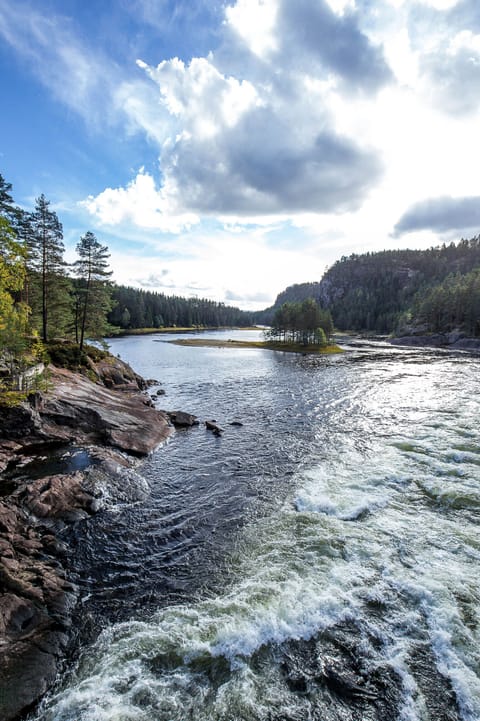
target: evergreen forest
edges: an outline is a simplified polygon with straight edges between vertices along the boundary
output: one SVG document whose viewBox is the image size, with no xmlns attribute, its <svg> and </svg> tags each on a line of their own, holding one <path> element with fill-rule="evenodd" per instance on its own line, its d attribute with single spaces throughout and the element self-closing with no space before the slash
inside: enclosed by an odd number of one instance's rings
<svg viewBox="0 0 480 721">
<path fill-rule="evenodd" d="M 176 327 L 191 328 L 212 328 L 226 326 L 246 327 L 253 323 L 253 314 L 238 309 L 215 301 L 197 298 L 185 298 L 178 296 L 169 296 L 161 293 L 121 286 L 113 286 L 112 293 L 113 307 L 108 316 L 108 323 L 123 330 L 143 328 L 172 328 Z"/>
<path fill-rule="evenodd" d="M 364 331 L 382 334 L 396 334 L 446 332 L 457 330 L 471 337 L 480 337 L 480 236 L 424 250 L 393 250 L 343 257 L 328 269 L 320 281 L 293 285 L 279 294 L 273 307 L 256 315 L 256 322 L 272 324 L 277 309 L 285 303 L 296 303 L 312 297 L 322 308 L 330 310 L 336 329 L 341 330 Z"/>
</svg>

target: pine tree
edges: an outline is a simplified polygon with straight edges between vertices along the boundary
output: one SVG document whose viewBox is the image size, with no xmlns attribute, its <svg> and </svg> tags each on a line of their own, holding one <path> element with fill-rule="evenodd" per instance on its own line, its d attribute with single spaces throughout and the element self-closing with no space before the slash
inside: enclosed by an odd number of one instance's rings
<svg viewBox="0 0 480 721">
<path fill-rule="evenodd" d="M 71 322 L 71 304 L 69 294 L 69 283 L 65 273 L 66 264 L 63 258 L 64 251 L 62 226 L 55 212 L 49 208 L 50 203 L 43 194 L 36 200 L 35 209 L 31 216 L 31 233 L 29 247 L 29 263 L 32 285 L 34 280 L 39 297 L 38 303 L 32 302 L 33 316 L 39 318 L 42 340 L 47 341 L 51 334 L 51 329 L 55 329 L 57 335 L 63 333 Z"/>
<path fill-rule="evenodd" d="M 108 261 L 109 255 L 107 246 L 101 245 L 94 234 L 88 231 L 80 240 L 76 247 L 79 258 L 73 265 L 78 278 L 76 298 L 77 298 L 75 327 L 76 339 L 82 350 L 86 333 L 91 337 L 101 337 L 108 325 L 107 316 L 112 307 L 111 296 L 111 287 L 108 280 L 112 273 L 108 269 Z"/>
<path fill-rule="evenodd" d="M 10 224 L 10 226 L 14 226 L 14 222 L 19 209 L 17 207 L 14 203 L 11 193 L 12 189 L 12 184 L 6 181 L 0 173 L 0 216 L 4 217 Z"/>
</svg>

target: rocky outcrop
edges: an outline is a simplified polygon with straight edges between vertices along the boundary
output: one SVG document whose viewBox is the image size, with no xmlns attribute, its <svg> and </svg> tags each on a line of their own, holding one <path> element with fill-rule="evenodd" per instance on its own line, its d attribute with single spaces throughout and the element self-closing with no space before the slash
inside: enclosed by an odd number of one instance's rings
<svg viewBox="0 0 480 721">
<path fill-rule="evenodd" d="M 138 389 L 132 384 L 117 384 L 116 390 L 93 384 L 89 379 L 62 369 L 54 369 L 52 373 L 53 389 L 38 401 L 36 408 L 49 435 L 60 437 L 65 434 L 66 439 L 112 446 L 136 455 L 146 455 L 157 447 L 170 435 L 171 431 L 166 415 L 154 409 L 149 398 L 145 395 L 138 393 Z"/>
<path fill-rule="evenodd" d="M 177 428 L 187 428 L 200 425 L 197 416 L 181 411 L 168 411 L 167 415 L 172 424 Z"/>
<path fill-rule="evenodd" d="M 390 339 L 390 344 L 397 345 L 415 347 L 437 347 L 441 348 L 465 350 L 480 351 L 480 338 L 470 338 L 459 332 L 452 332 L 450 333 L 441 333 L 425 335 L 407 335 Z"/>
<path fill-rule="evenodd" d="M 76 601 L 77 595 L 75 586 L 69 582 L 59 560 L 63 550 L 53 533 L 44 526 L 34 523 L 26 507 L 22 506 L 17 497 L 0 501 L 0 647 L 1 651 L 0 672 L 0 719 L 5 720 L 14 718 L 38 699 L 54 681 L 59 662 L 64 654 L 70 627 L 70 614 Z M 48 516 L 48 503 L 42 505 L 33 488 L 29 488 L 27 505 Z M 74 505 L 78 508 L 83 504 L 84 498 L 80 496 Z M 64 505 L 64 510 L 68 516 L 71 510 Z M 73 486 L 77 486 L 77 479 L 73 479 Z M 64 478 L 63 485 L 69 481 Z M 73 490 L 69 497 L 71 501 Z"/>
<path fill-rule="evenodd" d="M 390 339 L 390 343 L 394 345 L 400 345 L 418 347 L 426 346 L 437 347 L 443 347 L 448 345 L 448 338 L 443 334 L 433 334 L 429 335 L 418 335 L 404 336 Z"/>
<path fill-rule="evenodd" d="M 216 421 L 212 419 L 213 420 L 207 420 L 205 421 L 205 425 L 206 429 L 212 431 L 214 435 L 220 436 L 223 432 L 223 429 L 219 427 Z"/>
<path fill-rule="evenodd" d="M 41 447 L 59 443 L 95 444 L 112 447 L 137 456 L 147 455 L 161 444 L 172 432 L 167 415 L 155 409 L 150 399 L 140 392 L 138 383 L 116 371 L 106 376 L 106 383 L 118 382 L 110 388 L 99 384 L 80 374 L 51 366 L 49 370 L 49 381 L 51 388 L 47 392 L 37 393 L 26 402 L 14 408 L 0 407 L 0 470 L 4 470 L 17 459 Z"/>
<path fill-rule="evenodd" d="M 166 414 L 154 408 L 151 400 L 140 391 L 147 385 L 127 365 L 116 359 L 108 358 L 89 367 L 88 376 L 55 367 L 49 367 L 49 390 L 34 395 L 21 405 L 13 408 L 0 407 L 0 471 L 6 471 L 0 485 L 0 720 L 11 721 L 38 700 L 53 682 L 64 655 L 69 633 L 71 612 L 77 600 L 77 589 L 68 579 L 65 551 L 55 535 L 57 529 L 95 513 L 101 505 L 103 489 L 108 485 L 111 494 L 124 487 L 121 474 L 133 474 L 138 458 L 151 452 L 169 436 L 172 429 Z M 39 453 L 46 454 L 54 447 L 71 443 L 87 448 L 96 465 L 73 473 L 55 473 L 32 478 L 20 475 L 19 470 Z"/>
</svg>

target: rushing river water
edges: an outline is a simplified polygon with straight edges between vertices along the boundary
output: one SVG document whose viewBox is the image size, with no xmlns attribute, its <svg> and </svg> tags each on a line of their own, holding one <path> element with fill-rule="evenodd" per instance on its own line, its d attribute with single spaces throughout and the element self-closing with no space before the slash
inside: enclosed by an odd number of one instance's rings
<svg viewBox="0 0 480 721">
<path fill-rule="evenodd" d="M 68 541 L 76 548 L 76 571 L 85 596 L 78 619 L 84 650 L 34 716 L 43 721 L 377 721 L 478 721 L 480 717 L 480 424 L 480 357 L 466 354 L 390 347 L 382 343 L 347 345 L 345 354 L 321 357 L 252 350 L 175 347 L 157 336 L 113 340 L 110 347 L 144 376 L 158 378 L 167 394 L 159 398 L 158 407 L 195 413 L 201 420 L 214 418 L 225 432 L 218 438 L 201 426 L 177 434 L 138 468 L 140 486 L 148 482 L 149 492 L 134 504 L 115 500 L 95 518 L 80 525 Z"/>
</svg>

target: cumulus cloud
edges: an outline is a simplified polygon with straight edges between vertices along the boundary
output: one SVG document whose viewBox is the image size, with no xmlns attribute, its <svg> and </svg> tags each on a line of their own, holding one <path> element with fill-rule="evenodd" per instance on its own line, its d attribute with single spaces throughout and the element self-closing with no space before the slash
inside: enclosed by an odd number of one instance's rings
<svg viewBox="0 0 480 721">
<path fill-rule="evenodd" d="M 285 60 L 296 65 L 300 64 L 304 72 L 313 64 L 314 71 L 322 68 L 326 71 L 335 74 L 339 80 L 355 90 L 377 90 L 392 79 L 392 73 L 386 62 L 382 48 L 375 46 L 359 27 L 357 14 L 344 4 L 342 14 L 337 14 L 325 0 L 313 3 L 309 0 L 298 0 L 294 3 L 289 0 L 278 0 L 278 33 L 281 40 L 280 52 Z"/>
<path fill-rule="evenodd" d="M 342 212 L 358 207 L 367 192 L 378 179 L 381 172 L 380 164 L 372 151 L 361 147 L 353 140 L 336 133 L 329 125 L 328 115 L 319 92 L 315 94 L 300 80 L 294 97 L 282 98 L 271 88 L 256 87 L 248 81 L 222 75 L 209 59 L 193 59 L 188 66 L 176 59 L 162 62 L 156 69 L 140 64 L 157 85 L 161 101 L 178 123 L 178 134 L 162 145 L 161 162 L 164 179 L 164 190 L 184 208 L 199 214 L 246 217 L 304 212 Z"/>
<path fill-rule="evenodd" d="M 238 0 L 235 4 L 227 7 L 225 13 L 226 21 L 255 55 L 264 58 L 278 48 L 276 33 L 277 11 L 277 0 Z"/>
<path fill-rule="evenodd" d="M 130 14 L 124 26 L 147 35 L 138 63 L 120 66 L 92 41 L 90 48 L 72 19 L 40 13 L 34 2 L 0 0 L 0 35 L 40 76 L 44 84 L 69 107 L 108 126 L 113 121 L 118 132 L 105 155 L 114 155 L 137 131 L 149 141 L 140 144 L 143 163 L 159 172 L 133 171 L 130 184 L 114 183 L 81 205 L 111 237 L 154 247 L 160 264 L 181 254 L 181 261 L 207 259 L 202 272 L 209 272 L 225 249 L 225 264 L 217 274 L 234 295 L 238 283 L 224 280 L 226 263 L 232 263 L 232 246 L 240 246 L 244 255 L 247 235 L 254 240 L 243 276 L 252 284 L 251 258 L 259 256 L 257 230 L 272 231 L 271 249 L 312 252 L 312 257 L 334 250 L 340 236 L 347 252 L 350 244 L 381 245 L 397 217 L 396 236 L 424 228 L 440 231 L 476 227 L 476 175 L 479 159 L 476 119 L 480 96 L 480 17 L 477 0 L 261 0 L 198 1 L 134 0 L 120 12 Z M 126 270 L 150 287 L 163 278 L 154 268 L 135 270 Z M 192 24 L 201 25 L 206 16 L 208 30 L 199 44 L 190 37 L 176 45 L 181 33 L 192 33 Z M 218 247 L 199 245 L 198 237 L 207 232 L 223 238 Z M 191 287 L 194 269 L 183 275 L 172 265 L 172 276 L 185 287 Z M 413 205 L 416 199 L 428 196 L 433 199 Z M 283 257 L 291 274 L 292 257 Z M 264 267 L 271 267 L 271 255 L 265 256 Z M 298 281 L 306 266 L 301 258 Z M 263 267 L 256 284 L 262 286 Z M 170 47 L 180 56 L 171 58 Z M 120 64 L 121 49 L 114 55 Z M 273 234 L 281 226 L 286 232 Z"/>
<path fill-rule="evenodd" d="M 359 28 L 353 4 L 347 0 L 321 0 L 313 4 L 307 0 L 292 3 L 285 0 L 239 0 L 225 8 L 225 31 L 237 40 L 216 55 L 191 59 L 188 64 L 177 58 L 162 61 L 155 68 L 140 60 L 138 66 L 152 82 L 150 98 L 143 87 L 121 82 L 114 95 L 134 129 L 142 128 L 158 144 L 160 157 L 161 185 L 154 191 L 152 179 L 141 173 L 127 188 L 107 189 L 84 205 L 102 223 L 113 224 L 128 220 L 142 226 L 177 232 L 204 216 L 241 219 L 286 217 L 303 213 L 343 213 L 357 210 L 384 171 L 376 152 L 363 141 L 336 130 L 329 105 L 336 84 L 347 90 L 376 91 L 393 77 L 380 49 Z M 231 63 L 234 72 L 228 72 L 226 58 L 233 59 L 241 46 L 249 51 L 253 59 L 246 65 Z"/>
<path fill-rule="evenodd" d="M 476 0 L 464 0 L 455 2 L 414 4 L 410 10 L 408 28 L 413 50 L 417 58 L 421 92 L 429 101 L 444 112 L 454 115 L 461 115 L 478 111 L 480 104 L 480 17 Z"/>
<path fill-rule="evenodd" d="M 441 233 L 453 231 L 460 233 L 467 230 L 476 232 L 480 231 L 480 196 L 474 197 L 455 198 L 446 196 L 421 201 L 410 207 L 395 225 L 394 232 L 395 237 L 414 231 L 425 230 L 430 230 Z"/>
<path fill-rule="evenodd" d="M 108 188 L 95 197 L 91 196 L 79 204 L 96 217 L 100 224 L 108 226 L 129 223 L 146 228 L 155 229 L 174 233 L 196 224 L 199 220 L 195 214 L 179 212 L 176 207 L 175 200 L 169 197 L 167 192 L 157 188 L 153 177 L 142 169 L 126 188 Z"/>
</svg>

